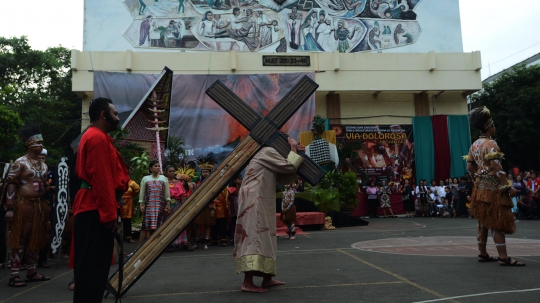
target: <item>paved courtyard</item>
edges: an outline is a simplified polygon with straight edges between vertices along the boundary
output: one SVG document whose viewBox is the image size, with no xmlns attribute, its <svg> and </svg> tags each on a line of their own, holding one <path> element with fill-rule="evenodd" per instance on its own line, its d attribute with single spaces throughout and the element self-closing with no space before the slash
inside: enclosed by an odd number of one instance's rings
<svg viewBox="0 0 540 303">
<path fill-rule="evenodd" d="M 234 274 L 234 263 L 232 259 L 232 247 L 212 247 L 207 251 L 165 253 L 129 291 L 123 299 L 123 303 L 164 302 L 386 302 L 537 302 L 540 292 L 540 221 L 521 221 L 517 223 L 518 232 L 507 239 L 510 256 L 527 263 L 527 267 L 500 267 L 497 262 L 481 263 L 476 261 L 475 219 L 417 218 L 399 218 L 394 219 L 371 219 L 369 226 L 342 228 L 331 231 L 309 231 L 293 240 L 278 237 L 278 274 L 276 278 L 286 282 L 284 286 L 272 288 L 265 294 L 243 293 L 239 291 L 243 276 Z M 49 260 L 54 267 L 40 271 L 54 278 L 49 282 L 28 284 L 25 288 L 15 289 L 6 287 L 9 272 L 0 271 L 0 302 L 71 302 L 72 293 L 67 286 L 73 274 L 63 259 L 56 267 L 55 260 Z M 496 256 L 494 243 L 488 239 L 489 254 Z M 126 250 L 134 250 L 134 245 L 128 245 Z M 115 302 L 112 297 L 103 302 Z"/>
</svg>

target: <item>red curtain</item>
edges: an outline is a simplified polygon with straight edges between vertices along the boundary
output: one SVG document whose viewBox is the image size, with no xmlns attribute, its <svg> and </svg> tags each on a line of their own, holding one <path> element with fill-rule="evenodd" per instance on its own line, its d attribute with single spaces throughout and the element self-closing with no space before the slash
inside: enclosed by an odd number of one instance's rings
<svg viewBox="0 0 540 303">
<path fill-rule="evenodd" d="M 433 136 L 434 142 L 435 166 L 435 179 L 438 186 L 439 180 L 444 180 L 451 177 L 450 174 L 451 157 L 450 154 L 449 137 L 447 115 L 437 115 L 432 117 Z M 426 180 L 429 182 L 432 180 Z"/>
</svg>

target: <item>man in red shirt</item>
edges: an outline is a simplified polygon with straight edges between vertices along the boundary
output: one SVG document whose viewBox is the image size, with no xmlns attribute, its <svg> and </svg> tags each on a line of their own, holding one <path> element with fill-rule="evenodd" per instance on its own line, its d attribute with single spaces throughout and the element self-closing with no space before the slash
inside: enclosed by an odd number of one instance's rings
<svg viewBox="0 0 540 303">
<path fill-rule="evenodd" d="M 538 207 L 539 205 L 540 207 L 540 178 L 537 177 L 537 173 L 535 171 L 531 171 L 530 175 L 530 179 L 527 182 L 527 186 L 531 193 L 531 197 Z"/>
<path fill-rule="evenodd" d="M 76 171 L 77 176 L 82 180 L 81 190 L 77 193 L 73 206 L 74 216 L 74 270 L 76 285 L 73 302 L 101 302 L 106 286 L 114 244 L 114 234 L 117 225 L 120 206 L 116 198 L 115 189 L 125 193 L 129 180 L 129 175 L 125 164 L 120 155 L 113 145 L 113 139 L 107 134 L 118 128 L 119 123 L 118 112 L 110 99 L 98 98 L 91 102 L 89 110 L 91 125 L 82 137 L 79 145 L 77 158 Z"/>
</svg>

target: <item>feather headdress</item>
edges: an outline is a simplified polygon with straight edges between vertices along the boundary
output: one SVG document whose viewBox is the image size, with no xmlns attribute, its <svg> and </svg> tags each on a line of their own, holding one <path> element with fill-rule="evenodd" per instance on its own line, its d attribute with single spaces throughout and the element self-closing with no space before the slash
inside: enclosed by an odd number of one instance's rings
<svg viewBox="0 0 540 303">
<path fill-rule="evenodd" d="M 183 166 L 185 167 L 179 167 L 176 171 L 176 177 L 180 180 L 184 180 L 188 182 L 196 178 L 196 171 L 195 169 L 188 166 Z"/>
<path fill-rule="evenodd" d="M 197 165 L 202 169 L 200 170 L 213 170 L 215 165 L 216 161 L 214 157 L 213 153 L 210 153 L 206 155 L 202 155 L 196 158 Z"/>
<path fill-rule="evenodd" d="M 493 126 L 494 122 L 493 121 L 489 110 L 487 107 L 483 106 L 484 107 L 478 107 L 470 111 L 469 114 L 470 125 L 474 128 L 478 129 L 482 132 L 486 132 L 489 128 Z"/>
</svg>

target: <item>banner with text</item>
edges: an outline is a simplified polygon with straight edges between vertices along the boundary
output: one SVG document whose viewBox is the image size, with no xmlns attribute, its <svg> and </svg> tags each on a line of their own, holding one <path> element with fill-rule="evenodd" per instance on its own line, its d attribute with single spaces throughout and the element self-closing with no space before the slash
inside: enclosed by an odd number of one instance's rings
<svg viewBox="0 0 540 303">
<path fill-rule="evenodd" d="M 362 178 L 362 184 L 367 185 L 369 180 L 377 183 L 383 180 L 402 184 L 405 179 L 409 179 L 412 184 L 414 177 L 415 168 L 414 161 L 414 149 L 412 125 L 331 125 L 331 128 L 336 131 L 336 135 L 338 144 L 344 154 L 348 168 L 356 171 L 359 179 Z"/>
</svg>

